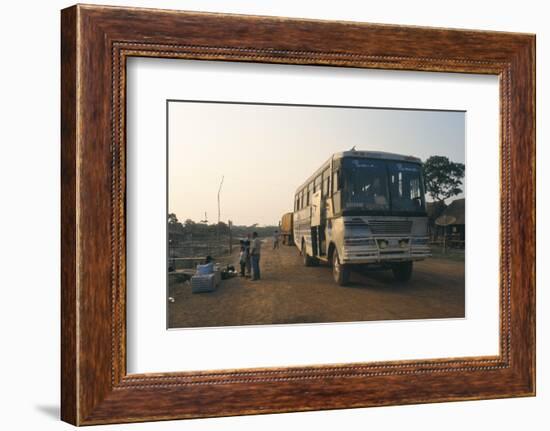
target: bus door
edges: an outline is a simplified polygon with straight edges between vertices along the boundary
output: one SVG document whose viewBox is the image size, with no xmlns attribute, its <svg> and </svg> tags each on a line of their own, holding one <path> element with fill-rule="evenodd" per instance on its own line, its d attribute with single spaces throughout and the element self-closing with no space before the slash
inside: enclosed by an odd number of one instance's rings
<svg viewBox="0 0 550 431">
<path fill-rule="evenodd" d="M 312 194 L 311 211 L 311 232 L 313 255 L 318 257 L 321 253 L 322 247 L 321 248 L 322 236 L 322 232 L 323 230 L 321 226 L 322 216 L 322 208 L 321 189 Z"/>
</svg>

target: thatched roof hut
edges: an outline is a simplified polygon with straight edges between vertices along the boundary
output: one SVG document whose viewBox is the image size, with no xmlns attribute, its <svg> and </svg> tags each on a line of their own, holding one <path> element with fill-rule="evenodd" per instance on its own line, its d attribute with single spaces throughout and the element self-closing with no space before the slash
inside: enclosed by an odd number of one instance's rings
<svg viewBox="0 0 550 431">
<path fill-rule="evenodd" d="M 435 201 L 433 202 L 427 202 L 426 206 L 426 210 L 430 223 L 433 224 L 435 220 L 436 219 L 443 214 L 443 213 L 447 207 L 447 206 L 444 201 Z"/>
</svg>

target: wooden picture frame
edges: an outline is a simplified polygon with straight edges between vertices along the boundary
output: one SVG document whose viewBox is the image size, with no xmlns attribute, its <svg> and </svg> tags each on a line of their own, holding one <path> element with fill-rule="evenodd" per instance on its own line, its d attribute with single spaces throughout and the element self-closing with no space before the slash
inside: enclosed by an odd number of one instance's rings
<svg viewBox="0 0 550 431">
<path fill-rule="evenodd" d="M 79 5 L 62 10 L 61 43 L 62 235 L 61 416 L 64 421 L 79 425 L 375 406 L 535 395 L 535 35 L 523 34 L 232 15 Z M 500 76 L 500 152 L 501 156 L 500 237 L 500 355 L 492 357 L 470 357 L 298 367 L 127 375 L 126 369 L 125 198 L 125 124 L 126 59 L 131 56 L 335 66 L 359 68 L 492 74 Z"/>
</svg>

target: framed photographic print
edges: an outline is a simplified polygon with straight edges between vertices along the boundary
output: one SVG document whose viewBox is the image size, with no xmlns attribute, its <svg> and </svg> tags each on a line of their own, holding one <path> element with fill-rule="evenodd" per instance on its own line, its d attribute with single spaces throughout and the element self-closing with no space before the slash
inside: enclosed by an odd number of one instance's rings
<svg viewBox="0 0 550 431">
<path fill-rule="evenodd" d="M 80 425 L 526 396 L 535 395 L 535 39 L 534 35 L 79 5 L 62 10 L 62 420 Z"/>
</svg>

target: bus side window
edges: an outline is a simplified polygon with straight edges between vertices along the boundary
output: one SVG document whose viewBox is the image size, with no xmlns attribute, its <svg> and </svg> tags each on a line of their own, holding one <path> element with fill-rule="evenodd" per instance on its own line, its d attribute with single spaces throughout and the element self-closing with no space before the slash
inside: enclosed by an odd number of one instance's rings
<svg viewBox="0 0 550 431">
<path fill-rule="evenodd" d="M 322 186 L 322 176 L 320 175 L 315 178 L 314 183 L 315 189 L 314 187 L 315 192 L 320 191 Z"/>
<path fill-rule="evenodd" d="M 336 170 L 333 174 L 332 187 L 332 194 L 333 194 L 339 190 L 339 185 L 338 176 L 339 172 L 337 171 Z"/>
<path fill-rule="evenodd" d="M 330 172 L 328 169 L 323 172 L 322 181 L 323 181 L 322 194 L 323 197 L 327 197 L 329 195 L 330 185 Z"/>
</svg>

